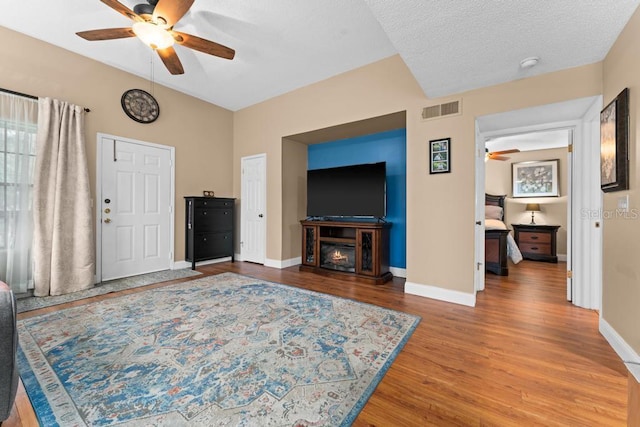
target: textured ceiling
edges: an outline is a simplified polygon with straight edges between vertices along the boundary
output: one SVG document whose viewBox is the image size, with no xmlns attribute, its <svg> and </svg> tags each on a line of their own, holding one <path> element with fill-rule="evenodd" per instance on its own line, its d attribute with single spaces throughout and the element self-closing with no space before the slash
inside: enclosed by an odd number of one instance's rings
<svg viewBox="0 0 640 427">
<path fill-rule="evenodd" d="M 184 66 L 185 75 L 171 76 L 153 52 L 136 39 L 88 42 L 76 36 L 74 32 L 92 29 L 130 26 L 130 21 L 97 0 L 9 0 L 0 0 L 0 25 L 31 36 L 148 79 L 153 75 L 155 82 L 234 111 L 347 71 L 399 53 L 429 97 L 440 96 L 602 60 L 637 6 L 640 0 L 492 0 L 479 1 L 421 0 L 268 0 L 196 0 L 190 11 L 174 28 L 220 43 L 236 49 L 236 58 L 230 61 L 213 57 L 178 46 L 176 50 Z M 519 70 L 518 63 L 527 56 L 540 56 L 539 66 L 525 71 Z M 121 0 L 123 4 L 131 8 L 141 0 Z"/>
<path fill-rule="evenodd" d="M 602 60 L 639 4 L 638 0 L 480 0 L 464 1 L 436 0 L 365 0 L 425 92 L 431 98 L 515 80 L 535 75 L 588 64 Z M 535 56 L 540 57 L 540 62 L 536 67 L 526 70 L 519 69 L 520 60 Z"/>
</svg>

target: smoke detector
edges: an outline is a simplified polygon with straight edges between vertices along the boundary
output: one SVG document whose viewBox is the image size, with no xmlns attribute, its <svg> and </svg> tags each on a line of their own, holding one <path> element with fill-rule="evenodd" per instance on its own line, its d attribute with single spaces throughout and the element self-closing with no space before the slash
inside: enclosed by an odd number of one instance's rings
<svg viewBox="0 0 640 427">
<path fill-rule="evenodd" d="M 539 60 L 539 57 L 530 57 L 526 58 L 521 61 L 520 62 L 520 67 L 523 69 L 528 69 L 533 67 L 538 64 Z"/>
</svg>

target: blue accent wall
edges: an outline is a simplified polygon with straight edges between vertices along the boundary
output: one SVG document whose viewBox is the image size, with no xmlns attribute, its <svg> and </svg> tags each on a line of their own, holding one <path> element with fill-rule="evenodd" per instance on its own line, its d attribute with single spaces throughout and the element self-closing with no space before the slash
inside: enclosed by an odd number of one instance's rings
<svg viewBox="0 0 640 427">
<path fill-rule="evenodd" d="M 387 194 L 387 221 L 392 223 L 390 234 L 390 266 L 398 268 L 406 268 L 406 129 L 399 129 L 365 136 L 317 144 L 309 145 L 308 150 L 308 170 L 386 161 Z"/>
</svg>

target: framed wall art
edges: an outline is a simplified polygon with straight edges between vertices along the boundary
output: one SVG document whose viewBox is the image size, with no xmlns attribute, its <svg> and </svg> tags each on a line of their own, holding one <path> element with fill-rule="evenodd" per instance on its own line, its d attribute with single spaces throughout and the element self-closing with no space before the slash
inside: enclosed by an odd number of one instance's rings
<svg viewBox="0 0 640 427">
<path fill-rule="evenodd" d="M 603 192 L 609 192 L 625 190 L 629 188 L 628 178 L 629 172 L 628 146 L 629 134 L 629 91 L 626 87 L 620 94 L 603 109 L 600 115 L 600 129 L 601 133 L 600 150 L 601 188 Z"/>
<path fill-rule="evenodd" d="M 451 138 L 443 138 L 445 139 L 429 140 L 429 147 L 430 174 L 447 173 L 451 171 Z"/>
<path fill-rule="evenodd" d="M 559 162 L 558 158 L 553 160 L 521 162 L 512 164 L 512 193 L 514 198 L 535 197 L 555 197 L 559 196 L 558 168 Z"/>
</svg>

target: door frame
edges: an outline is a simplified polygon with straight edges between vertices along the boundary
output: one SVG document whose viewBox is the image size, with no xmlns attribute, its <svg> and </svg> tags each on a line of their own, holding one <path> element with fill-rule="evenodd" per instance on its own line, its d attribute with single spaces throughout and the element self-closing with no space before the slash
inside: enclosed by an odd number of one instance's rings
<svg viewBox="0 0 640 427">
<path fill-rule="evenodd" d="M 521 127 L 500 129 L 500 130 L 484 132 L 480 131 L 476 133 L 476 147 L 485 147 L 485 142 L 489 139 L 498 137 L 511 136 L 528 133 L 558 130 L 569 130 L 569 138 L 568 145 L 574 144 L 576 130 L 580 128 L 582 120 L 567 120 L 569 121 L 544 123 Z M 573 223 L 572 210 L 573 176 L 573 168 L 569 165 L 568 176 L 569 181 L 567 199 L 567 261 L 567 271 L 572 265 L 572 253 L 569 247 L 572 247 L 574 236 L 572 232 Z M 484 216 L 484 206 L 480 206 L 480 199 L 484 200 L 484 194 L 476 194 L 476 216 L 480 215 Z M 484 290 L 484 275 L 479 275 L 483 277 L 477 279 L 475 291 Z M 479 176 L 480 170 L 476 170 L 476 180 L 483 180 L 483 188 L 486 177 L 485 168 L 482 168 L 483 175 Z M 567 299 L 570 300 L 572 283 L 570 279 L 567 283 Z M 572 165 L 571 154 L 567 148 L 569 159 L 569 164 Z M 481 237 L 484 247 L 484 233 Z M 476 189 L 480 188 L 477 184 Z"/>
<path fill-rule="evenodd" d="M 262 178 L 263 186 L 262 191 L 264 195 L 263 199 L 264 205 L 262 206 L 265 217 L 263 223 L 263 231 L 264 241 L 262 265 L 266 265 L 267 255 L 267 221 L 268 217 L 267 210 L 267 157 L 266 153 L 261 153 L 259 154 L 241 157 L 240 172 L 241 170 L 241 187 L 240 191 L 241 197 L 240 222 L 240 237 L 239 260 L 244 261 L 242 242 L 245 241 L 246 228 L 244 222 L 247 216 L 245 210 L 246 203 L 244 203 L 246 187 L 245 182 L 245 176 L 243 172 L 245 161 L 262 158 L 264 163 L 263 174 Z"/>
<path fill-rule="evenodd" d="M 574 179 L 577 173 L 575 152 L 586 153 L 589 145 L 597 144 L 599 148 L 599 132 L 589 132 L 585 131 L 595 120 L 599 120 L 599 109 L 602 104 L 602 95 L 592 97 L 593 101 L 583 116 L 574 120 L 555 122 L 540 123 L 532 125 L 486 132 L 476 131 L 476 149 L 483 148 L 486 138 L 557 129 L 570 129 L 570 137 L 569 144 L 573 144 L 572 151 L 568 153 L 569 165 L 569 179 L 567 209 L 567 225 L 568 229 L 567 238 L 567 271 L 573 271 L 574 276 L 580 273 L 572 270 L 577 266 L 574 261 L 577 236 L 574 221 L 579 217 L 580 213 L 575 211 L 578 207 L 574 200 L 573 193 L 579 191 L 585 195 L 589 187 L 581 180 Z M 600 277 L 586 283 L 582 281 L 575 282 L 571 277 L 567 277 L 567 297 L 574 305 L 597 310 L 601 308 L 602 281 Z M 599 256 L 600 269 L 596 267 L 594 273 L 601 272 L 602 254 L 601 244 L 600 247 L 591 247 L 589 252 L 585 255 L 590 261 Z M 475 283 L 475 292 L 484 288 L 484 277 Z M 480 176 L 476 169 L 476 180 L 486 180 L 486 175 Z M 583 299 L 576 298 L 576 294 L 581 295 L 587 295 L 592 297 Z M 602 196 L 598 187 L 597 194 L 591 194 L 591 198 Z M 588 264 L 598 264 L 589 262 L 580 264 L 583 269 Z M 476 198 L 485 196 L 481 194 L 476 194 Z M 480 209 L 479 203 L 476 203 L 476 210 Z M 481 238 L 484 245 L 484 234 Z M 475 122 L 478 124 L 478 117 Z M 476 184 L 476 189 L 480 187 Z M 580 189 L 576 190 L 577 185 Z M 476 216 L 480 213 L 476 212 Z"/>
<path fill-rule="evenodd" d="M 170 203 L 170 216 L 169 221 L 170 225 L 169 242 L 169 247 L 170 251 L 169 256 L 169 268 L 173 270 L 175 265 L 174 255 L 175 245 L 175 147 L 164 145 L 98 132 L 96 139 L 96 188 L 95 211 L 96 241 L 96 267 L 95 284 L 100 283 L 102 278 L 102 229 L 101 224 L 102 214 L 101 210 L 102 190 L 102 151 L 103 139 L 123 141 L 123 142 L 136 144 L 159 149 L 168 150 L 170 155 L 170 193 L 169 197 Z"/>
</svg>

